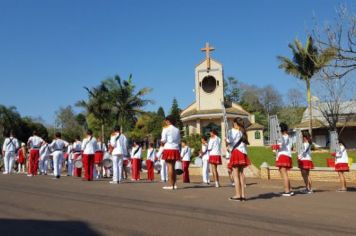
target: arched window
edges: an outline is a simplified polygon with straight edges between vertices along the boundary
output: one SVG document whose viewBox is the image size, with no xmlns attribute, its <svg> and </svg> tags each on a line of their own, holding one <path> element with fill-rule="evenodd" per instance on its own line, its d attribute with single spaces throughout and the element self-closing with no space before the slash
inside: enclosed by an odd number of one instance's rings
<svg viewBox="0 0 356 236">
<path fill-rule="evenodd" d="M 261 139 L 261 135 L 260 131 L 255 131 L 255 137 L 256 141 L 257 139 Z"/>
</svg>

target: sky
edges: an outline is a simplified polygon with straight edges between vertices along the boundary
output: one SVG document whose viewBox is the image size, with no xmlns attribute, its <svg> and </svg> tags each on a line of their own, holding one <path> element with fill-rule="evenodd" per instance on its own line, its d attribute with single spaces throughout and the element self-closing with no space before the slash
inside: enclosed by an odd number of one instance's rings
<svg viewBox="0 0 356 236">
<path fill-rule="evenodd" d="M 298 37 L 304 44 L 308 30 L 312 28 L 314 15 L 321 23 L 333 20 L 337 6 L 341 3 L 351 7 L 354 1 L 320 0 L 244 0 L 128 0 L 124 1 L 116 0 L 0 0 L 0 105 L 15 106 L 22 116 L 41 117 L 49 124 L 53 124 L 56 111 L 61 107 L 75 104 L 78 100 L 87 99 L 87 94 L 83 87 L 94 87 L 107 78 L 117 74 L 123 79 L 127 79 L 131 72 L 137 88 L 150 87 L 154 90 L 146 97 L 154 100 L 155 104 L 147 106 L 145 110 L 156 110 L 161 105 L 167 113 L 175 96 L 181 108 L 185 108 L 195 100 L 194 87 L 194 68 L 206 55 L 199 50 L 208 42 L 215 47 L 212 57 L 223 64 L 225 77 L 232 76 L 242 82 L 259 86 L 273 85 L 284 95 L 289 88 L 304 89 L 302 84 L 278 68 L 277 55 L 291 56 L 288 44 Z"/>
</svg>

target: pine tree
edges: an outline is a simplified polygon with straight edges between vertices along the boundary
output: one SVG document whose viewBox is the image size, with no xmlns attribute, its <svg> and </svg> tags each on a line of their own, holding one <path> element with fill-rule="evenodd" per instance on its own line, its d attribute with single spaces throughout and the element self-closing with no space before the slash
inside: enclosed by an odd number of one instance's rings
<svg viewBox="0 0 356 236">
<path fill-rule="evenodd" d="M 183 126 L 183 123 L 182 123 L 180 115 L 181 111 L 178 105 L 177 99 L 175 98 L 174 97 L 172 104 L 172 106 L 170 112 L 170 117 L 171 115 L 174 119 L 176 123 L 176 125 L 175 126 L 181 130 L 182 130 Z"/>
<path fill-rule="evenodd" d="M 163 108 L 161 107 L 159 107 L 157 111 L 157 115 L 162 118 L 164 119 L 165 117 L 165 113 Z"/>
</svg>

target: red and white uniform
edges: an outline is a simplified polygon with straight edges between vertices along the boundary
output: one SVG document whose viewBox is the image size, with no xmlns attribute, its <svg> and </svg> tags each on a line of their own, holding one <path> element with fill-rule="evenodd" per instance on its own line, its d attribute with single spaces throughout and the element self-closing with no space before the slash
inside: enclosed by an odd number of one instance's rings
<svg viewBox="0 0 356 236">
<path fill-rule="evenodd" d="M 111 135 L 110 141 L 110 145 L 112 149 L 112 153 L 113 169 L 113 177 L 112 181 L 115 182 L 120 182 L 122 181 L 124 161 L 124 158 L 128 156 L 127 145 L 127 139 L 125 135 L 119 132 L 116 132 Z"/>
<path fill-rule="evenodd" d="M 53 151 L 52 156 L 53 154 L 53 160 L 54 176 L 59 177 L 61 174 L 61 163 L 63 162 L 64 156 L 63 157 L 64 148 L 68 146 L 68 142 L 58 138 L 58 139 L 53 140 L 51 144 L 49 146 Z"/>
<path fill-rule="evenodd" d="M 148 148 L 147 151 L 147 157 L 146 161 L 147 171 L 147 179 L 153 181 L 154 179 L 154 164 L 156 156 L 156 152 L 154 148 Z"/>
<path fill-rule="evenodd" d="M 167 165 L 164 159 L 163 158 L 164 147 L 162 146 L 161 145 L 156 155 L 157 158 L 160 162 L 161 168 L 160 172 L 161 176 L 161 180 L 162 182 L 166 182 L 168 179 L 168 172 Z"/>
<path fill-rule="evenodd" d="M 203 164 L 202 169 L 202 175 L 203 181 L 204 183 L 208 183 L 210 182 L 209 171 L 209 158 L 208 145 L 206 144 L 207 145 L 202 144 L 201 150 L 202 154 L 202 156 L 201 156 Z"/>
<path fill-rule="evenodd" d="M 247 152 L 247 148 L 245 143 L 244 142 L 240 142 L 240 144 L 233 150 L 232 150 L 229 163 L 230 167 L 245 167 L 249 165 L 250 165 L 250 160 L 248 159 Z M 243 137 L 243 133 L 240 130 L 236 129 L 233 129 L 229 130 L 228 135 L 226 140 L 229 144 L 231 148 L 235 147 L 241 139 Z"/>
<path fill-rule="evenodd" d="M 180 160 L 179 146 L 180 142 L 180 133 L 179 129 L 172 125 L 168 125 L 170 126 L 163 128 L 161 136 L 161 142 L 164 143 L 164 149 L 162 158 L 167 161 L 174 160 L 172 161 Z"/>
<path fill-rule="evenodd" d="M 311 154 L 311 146 L 308 142 L 304 142 L 303 145 L 303 152 L 298 155 L 298 165 L 300 169 L 304 169 L 309 170 L 314 168 L 314 165 L 312 161 Z"/>
<path fill-rule="evenodd" d="M 105 144 L 99 141 L 98 143 L 97 141 L 97 146 L 95 154 L 94 163 L 96 164 L 100 164 L 102 162 L 104 154 L 107 150 Z"/>
<path fill-rule="evenodd" d="M 217 136 L 213 137 L 215 138 L 210 138 L 208 143 L 209 157 L 209 163 L 211 164 L 220 165 L 222 164 L 221 155 L 221 139 Z"/>
<path fill-rule="evenodd" d="M 141 163 L 142 149 L 141 147 L 137 145 L 138 146 L 133 147 L 131 151 L 131 156 L 132 164 L 131 169 L 132 167 L 132 180 L 136 181 L 140 180 L 140 173 Z"/>
<path fill-rule="evenodd" d="M 81 153 L 81 143 L 82 145 L 81 141 L 78 140 L 74 142 L 72 146 L 73 152 L 73 160 L 75 161 L 80 157 Z M 82 168 L 78 168 L 74 167 L 74 176 L 77 177 L 81 177 L 82 175 Z"/>
<path fill-rule="evenodd" d="M 92 181 L 94 176 L 94 159 L 97 146 L 97 142 L 95 138 L 93 136 L 89 136 L 83 140 L 81 148 L 83 151 L 83 155 L 82 159 L 83 165 L 85 172 L 85 179 L 88 181 Z"/>
<path fill-rule="evenodd" d="M 40 157 L 39 166 L 41 174 L 47 174 L 48 168 L 48 161 L 51 151 L 50 153 L 50 148 L 48 143 L 45 143 L 45 144 L 41 146 L 39 153 L 40 153 Z"/>
<path fill-rule="evenodd" d="M 282 137 L 280 144 L 279 142 L 279 147 L 278 154 L 276 160 L 276 166 L 281 168 L 282 167 L 288 168 L 288 169 L 292 168 L 293 164 L 292 163 L 292 155 L 291 151 L 292 147 L 292 143 L 290 139 L 288 134 L 284 134 Z"/>
<path fill-rule="evenodd" d="M 191 158 L 191 151 L 190 147 L 186 146 L 181 149 L 182 166 L 183 170 L 183 182 L 186 183 L 190 183 L 189 172 L 189 166 Z"/>
<path fill-rule="evenodd" d="M 348 160 L 348 155 L 345 146 L 341 145 L 340 144 L 340 149 L 337 153 L 336 151 L 335 162 L 335 170 L 338 171 L 349 171 Z"/>
<path fill-rule="evenodd" d="M 4 162 L 5 170 L 4 174 L 9 174 L 11 173 L 13 168 L 13 164 L 15 160 L 16 153 L 19 147 L 19 143 L 17 139 L 11 136 L 11 137 L 5 139 L 4 141 L 2 150 L 5 155 L 4 156 Z"/>
<path fill-rule="evenodd" d="M 29 163 L 29 168 L 28 172 L 29 176 L 37 175 L 37 172 L 39 164 L 39 150 L 43 142 L 44 142 L 42 138 L 38 136 L 34 135 L 29 138 L 28 142 L 27 142 L 30 148 Z"/>
</svg>

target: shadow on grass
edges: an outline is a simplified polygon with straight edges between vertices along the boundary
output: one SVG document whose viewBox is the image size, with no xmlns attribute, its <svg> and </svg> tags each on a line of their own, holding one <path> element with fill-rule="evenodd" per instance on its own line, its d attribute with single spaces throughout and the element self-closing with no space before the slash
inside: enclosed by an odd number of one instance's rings
<svg viewBox="0 0 356 236">
<path fill-rule="evenodd" d="M 14 236 L 21 235 L 49 235 L 53 236 L 74 235 L 83 235 L 94 236 L 101 235 L 93 229 L 91 229 L 89 225 L 83 222 L 77 221 L 58 221 L 36 220 L 29 220 L 7 219 L 0 219 L 0 223 L 1 235 L 10 235 Z"/>
</svg>

